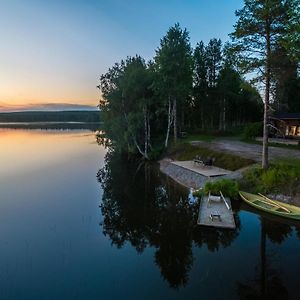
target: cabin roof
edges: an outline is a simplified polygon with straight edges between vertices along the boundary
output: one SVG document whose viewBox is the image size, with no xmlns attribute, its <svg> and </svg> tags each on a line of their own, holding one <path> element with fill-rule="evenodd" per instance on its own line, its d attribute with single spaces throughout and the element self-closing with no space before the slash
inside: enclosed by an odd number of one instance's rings
<svg viewBox="0 0 300 300">
<path fill-rule="evenodd" d="M 300 119 L 300 113 L 275 113 L 277 114 L 273 114 L 275 115 L 270 118 L 275 119 L 279 119 L 286 120 L 290 119 L 294 120 L 296 119 Z"/>
</svg>

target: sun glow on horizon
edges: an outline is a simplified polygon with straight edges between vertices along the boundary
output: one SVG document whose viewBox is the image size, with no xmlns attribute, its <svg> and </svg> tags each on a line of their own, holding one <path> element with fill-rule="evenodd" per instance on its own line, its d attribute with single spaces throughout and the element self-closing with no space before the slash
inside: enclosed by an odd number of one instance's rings
<svg viewBox="0 0 300 300">
<path fill-rule="evenodd" d="M 59 86 L 63 83 L 59 82 L 48 86 L 44 83 L 39 82 L 40 80 L 32 78 L 30 82 L 29 80 L 19 84 L 15 84 L 14 81 L 21 81 L 21 78 L 18 78 L 18 75 L 12 76 L 1 76 L 1 70 L 0 73 L 0 110 L 8 109 L 21 109 L 33 106 L 40 106 L 52 104 L 72 104 L 96 106 L 99 100 L 99 90 L 96 89 L 96 82 L 91 82 L 90 86 L 82 86 L 72 89 L 68 83 L 64 86 Z M 31 74 L 33 76 L 38 77 L 38 74 Z"/>
<path fill-rule="evenodd" d="M 72 2 L 63 0 L 43 1 L 1 1 L 0 20 L 0 34 L 1 38 L 0 57 L 0 110 L 6 110 L 16 106 L 25 107 L 44 104 L 67 103 L 96 106 L 99 102 L 100 94 L 96 87 L 99 83 L 99 76 L 104 73 L 115 63 L 120 61 L 128 56 L 140 55 L 147 60 L 152 59 L 161 39 L 171 25 L 178 22 L 190 31 L 192 47 L 201 40 L 205 42 L 214 37 L 220 38 L 225 42 L 233 28 L 234 20 L 234 10 L 241 6 L 243 0 L 220 1 L 192 1 L 188 4 L 181 0 L 174 3 L 167 1 L 143 1 L 133 0 L 128 3 L 120 0 L 111 1 L 81 0 Z"/>
</svg>

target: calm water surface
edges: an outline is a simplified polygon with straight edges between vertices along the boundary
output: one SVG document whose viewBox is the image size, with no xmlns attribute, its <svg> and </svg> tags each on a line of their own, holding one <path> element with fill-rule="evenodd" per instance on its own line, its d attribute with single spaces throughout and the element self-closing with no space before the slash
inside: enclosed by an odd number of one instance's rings
<svg viewBox="0 0 300 300">
<path fill-rule="evenodd" d="M 234 231 L 196 227 L 197 203 L 186 189 L 181 188 L 161 174 L 156 167 L 122 159 L 97 145 L 94 134 L 89 131 L 53 131 L 0 129 L 0 299 L 199 299 L 298 299 L 300 272 L 300 224 L 285 223 L 278 219 L 271 219 L 237 203 L 235 207 L 238 228 Z"/>
</svg>

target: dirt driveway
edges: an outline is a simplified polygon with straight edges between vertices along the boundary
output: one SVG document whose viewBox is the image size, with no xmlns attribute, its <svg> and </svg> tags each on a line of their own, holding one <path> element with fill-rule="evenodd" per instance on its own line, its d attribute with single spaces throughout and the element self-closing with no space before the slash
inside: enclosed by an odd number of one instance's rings
<svg viewBox="0 0 300 300">
<path fill-rule="evenodd" d="M 202 146 L 213 150 L 224 151 L 228 153 L 234 154 L 245 158 L 249 158 L 254 160 L 260 162 L 262 158 L 262 146 L 255 144 L 249 144 L 244 142 L 231 140 L 221 139 L 216 139 L 211 142 L 195 141 L 191 142 L 191 144 L 196 145 Z M 275 147 L 269 147 L 269 157 L 271 160 L 281 158 L 296 158 L 300 159 L 300 150 Z"/>
</svg>

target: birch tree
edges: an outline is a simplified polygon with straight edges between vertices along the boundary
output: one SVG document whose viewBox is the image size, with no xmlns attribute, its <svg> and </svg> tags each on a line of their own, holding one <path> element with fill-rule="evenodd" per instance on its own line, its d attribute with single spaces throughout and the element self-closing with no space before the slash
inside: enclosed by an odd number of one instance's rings
<svg viewBox="0 0 300 300">
<path fill-rule="evenodd" d="M 104 101 L 100 102 L 100 107 L 104 121 L 104 128 L 110 140 L 118 146 L 116 148 L 130 152 L 137 150 L 144 158 L 149 159 L 149 149 L 151 148 L 150 135 L 150 113 L 149 109 L 152 93 L 150 89 L 151 83 L 151 76 L 144 60 L 139 56 L 129 57 L 120 63 L 109 69 L 109 71 L 101 76 L 99 89 L 100 87 Z"/>
</svg>

